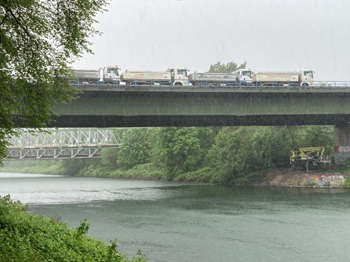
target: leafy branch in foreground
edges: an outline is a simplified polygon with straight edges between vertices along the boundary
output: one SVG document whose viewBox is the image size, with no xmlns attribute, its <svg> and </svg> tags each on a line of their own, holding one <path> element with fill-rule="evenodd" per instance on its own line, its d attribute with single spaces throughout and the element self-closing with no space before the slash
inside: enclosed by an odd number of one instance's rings
<svg viewBox="0 0 350 262">
<path fill-rule="evenodd" d="M 23 126 L 34 128 L 44 127 L 51 122 L 51 116 L 55 114 L 52 109 L 57 102 L 69 102 L 77 96 L 77 89 L 69 85 L 66 77 L 71 74 L 69 66 L 73 61 L 85 52 L 90 52 L 88 38 L 99 33 L 93 26 L 97 22 L 94 18 L 99 12 L 103 12 L 108 0 L 60 0 L 52 1 L 30 0 L 0 0 L 0 7 L 0 129 L 0 159 L 6 156 L 7 139 L 11 136 L 16 134 L 15 128 L 19 123 Z"/>
</svg>

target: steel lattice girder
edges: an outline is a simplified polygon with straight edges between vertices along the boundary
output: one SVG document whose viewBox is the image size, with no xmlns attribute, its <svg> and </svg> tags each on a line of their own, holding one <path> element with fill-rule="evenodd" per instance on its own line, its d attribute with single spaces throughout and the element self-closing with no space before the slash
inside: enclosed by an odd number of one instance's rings
<svg viewBox="0 0 350 262">
<path fill-rule="evenodd" d="M 22 149 L 41 148 L 50 147 L 54 148 L 77 147 L 77 148 L 84 147 L 98 146 L 99 147 L 111 145 L 116 146 L 121 146 L 123 135 L 131 129 L 124 129 L 126 128 L 115 129 L 107 128 L 103 129 L 89 128 L 83 128 L 81 129 L 49 129 L 35 130 L 25 129 L 24 131 L 20 131 L 20 136 L 11 138 L 10 141 L 11 145 L 8 149 Z"/>
</svg>

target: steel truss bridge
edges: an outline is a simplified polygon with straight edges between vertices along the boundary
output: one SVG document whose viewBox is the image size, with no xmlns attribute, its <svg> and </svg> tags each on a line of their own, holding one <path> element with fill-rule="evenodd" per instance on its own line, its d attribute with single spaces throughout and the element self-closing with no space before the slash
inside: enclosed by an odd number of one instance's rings
<svg viewBox="0 0 350 262">
<path fill-rule="evenodd" d="M 69 129 L 61 128 L 63 129 L 44 129 L 40 130 L 22 129 L 19 131 L 20 135 L 16 137 L 12 137 L 10 140 L 11 145 L 8 149 L 8 157 L 4 161 L 13 160 L 33 159 L 37 160 L 42 159 L 68 159 L 85 158 L 92 159 L 101 157 L 102 148 L 119 148 L 122 144 L 122 139 L 125 133 L 130 131 L 132 129 L 120 128 L 106 128 L 102 129 L 90 128 L 85 128 L 77 129 L 73 128 Z"/>
</svg>

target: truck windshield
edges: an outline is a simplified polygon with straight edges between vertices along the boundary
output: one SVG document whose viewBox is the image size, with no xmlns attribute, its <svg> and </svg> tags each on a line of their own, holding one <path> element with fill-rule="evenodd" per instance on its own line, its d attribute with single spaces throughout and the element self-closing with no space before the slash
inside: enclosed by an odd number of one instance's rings
<svg viewBox="0 0 350 262">
<path fill-rule="evenodd" d="M 107 73 L 115 74 L 118 75 L 118 70 L 115 68 L 107 68 Z"/>
<path fill-rule="evenodd" d="M 305 71 L 304 74 L 306 76 L 312 77 L 313 79 L 313 72 L 311 71 Z"/>
<path fill-rule="evenodd" d="M 187 70 L 183 69 L 178 69 L 177 71 L 177 75 L 178 74 L 182 75 L 187 76 Z"/>
<path fill-rule="evenodd" d="M 243 71 L 242 74 L 244 76 L 246 76 L 251 77 L 251 71 Z"/>
</svg>

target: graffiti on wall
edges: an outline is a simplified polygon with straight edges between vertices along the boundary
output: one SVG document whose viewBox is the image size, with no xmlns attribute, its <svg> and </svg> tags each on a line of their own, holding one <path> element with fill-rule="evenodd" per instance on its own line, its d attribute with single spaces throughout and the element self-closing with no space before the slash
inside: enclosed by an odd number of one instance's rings
<svg viewBox="0 0 350 262">
<path fill-rule="evenodd" d="M 306 185 L 312 185 L 310 184 L 321 186 L 339 187 L 345 182 L 345 178 L 344 175 L 335 175 L 319 174 L 317 175 L 307 175 L 307 177 L 304 177 L 303 184 Z"/>
<path fill-rule="evenodd" d="M 310 186 L 317 187 L 327 187 L 338 188 L 343 186 L 341 185 L 345 182 L 346 178 L 343 174 L 300 174 L 296 175 L 280 175 L 276 177 L 273 181 L 271 181 L 270 185 L 277 186 L 300 187 L 306 187 Z"/>
</svg>

